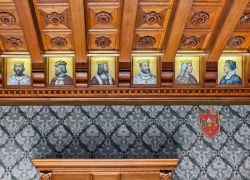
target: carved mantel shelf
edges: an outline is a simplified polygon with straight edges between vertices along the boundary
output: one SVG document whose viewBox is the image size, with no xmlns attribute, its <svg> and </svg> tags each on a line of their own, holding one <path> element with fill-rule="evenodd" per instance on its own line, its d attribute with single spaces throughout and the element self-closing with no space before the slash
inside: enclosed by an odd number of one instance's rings
<svg viewBox="0 0 250 180">
<path fill-rule="evenodd" d="M 71 159 L 34 159 L 32 161 L 40 173 L 40 180 L 59 180 L 70 179 L 79 180 L 77 179 L 85 180 L 89 180 L 93 179 L 102 180 L 106 179 L 109 180 L 127 180 L 131 179 L 135 180 L 139 179 L 152 180 L 172 180 L 172 175 L 171 171 L 175 169 L 178 163 L 178 159 L 87 159 L 89 160 Z"/>
<path fill-rule="evenodd" d="M 100 102 L 104 103 L 135 103 L 150 104 L 154 103 L 159 104 L 185 104 L 189 103 L 194 104 L 202 104 L 206 103 L 221 104 L 225 103 L 238 104 L 246 104 L 250 103 L 250 88 L 229 88 L 225 89 L 221 88 L 152 88 L 146 88 L 142 89 L 138 88 L 109 88 L 104 89 L 96 88 L 74 88 L 52 89 L 34 88 L 32 89 L 4 89 L 0 90 L 0 103 L 3 104 L 5 103 L 10 104 L 29 104 L 27 103 L 38 104 L 42 103 L 49 104 L 60 103 L 64 104 L 71 103 L 75 104 Z"/>
</svg>

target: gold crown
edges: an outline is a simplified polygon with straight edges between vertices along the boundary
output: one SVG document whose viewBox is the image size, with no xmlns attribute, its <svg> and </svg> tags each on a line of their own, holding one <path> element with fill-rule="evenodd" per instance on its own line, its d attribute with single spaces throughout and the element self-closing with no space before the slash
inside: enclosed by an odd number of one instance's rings
<svg viewBox="0 0 250 180">
<path fill-rule="evenodd" d="M 97 64 L 108 64 L 109 60 L 105 59 L 99 59 L 95 62 L 97 62 Z"/>
<path fill-rule="evenodd" d="M 25 64 L 25 60 L 15 60 L 13 64 Z"/>
<path fill-rule="evenodd" d="M 150 60 L 148 59 L 142 59 L 138 60 L 139 65 L 140 64 L 145 63 L 150 63 Z"/>
<path fill-rule="evenodd" d="M 192 62 L 192 60 L 182 60 L 181 63 L 184 64 L 191 64 Z"/>
</svg>

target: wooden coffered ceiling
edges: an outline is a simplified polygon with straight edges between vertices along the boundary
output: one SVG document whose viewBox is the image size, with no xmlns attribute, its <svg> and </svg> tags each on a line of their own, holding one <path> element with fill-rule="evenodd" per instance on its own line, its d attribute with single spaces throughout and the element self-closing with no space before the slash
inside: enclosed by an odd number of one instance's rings
<svg viewBox="0 0 250 180">
<path fill-rule="evenodd" d="M 163 62 L 173 62 L 177 52 L 182 51 L 207 53 L 207 61 L 217 61 L 224 50 L 231 51 L 241 51 L 248 52 L 250 45 L 250 4 L 248 0 L 84 0 L 0 0 L 0 54 L 11 54 L 30 53 L 33 62 L 43 62 L 43 54 L 48 53 L 74 53 L 77 62 L 85 62 L 88 53 L 115 53 L 120 55 L 120 62 L 129 62 L 131 58 L 131 53 L 151 52 L 152 53 L 163 53 Z"/>
</svg>

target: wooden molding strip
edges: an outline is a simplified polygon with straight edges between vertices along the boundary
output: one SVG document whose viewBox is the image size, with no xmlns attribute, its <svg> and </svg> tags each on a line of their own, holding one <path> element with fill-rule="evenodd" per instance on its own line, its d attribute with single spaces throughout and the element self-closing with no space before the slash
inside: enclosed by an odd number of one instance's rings
<svg viewBox="0 0 250 180">
<path fill-rule="evenodd" d="M 32 62 L 39 62 L 37 63 L 43 62 L 43 56 L 42 58 L 41 48 L 39 44 L 38 38 L 34 23 L 32 17 L 31 8 L 29 2 L 29 0 L 15 0 L 15 3 L 17 11 L 24 34 L 29 52 L 32 60 Z"/>
<path fill-rule="evenodd" d="M 133 43 L 134 32 L 136 20 L 137 11 L 138 7 L 139 0 L 124 0 L 123 3 L 122 19 L 120 41 L 120 56 L 119 61 L 122 62 L 130 62 L 132 49 Z"/>
<path fill-rule="evenodd" d="M 224 21 L 222 25 L 221 26 L 223 27 L 219 27 L 217 28 L 218 32 L 213 32 L 215 33 L 213 38 L 211 38 L 210 46 L 212 43 L 213 45 L 210 49 L 210 53 L 207 59 L 208 62 L 217 62 L 220 57 L 225 47 L 235 28 L 239 20 L 243 13 L 246 8 L 249 1 L 247 0 L 235 0 L 233 1 L 229 1 L 226 3 L 232 3 L 231 8 L 230 6 L 228 10 L 227 7 L 224 9 L 224 13 L 227 12 L 228 12 Z"/>
<path fill-rule="evenodd" d="M 167 43 L 163 59 L 163 62 L 173 62 L 175 59 L 176 53 L 179 47 L 179 44 L 181 40 L 186 24 L 186 22 L 190 14 L 193 2 L 193 0 L 179 0 L 177 8 L 175 14 L 174 19 L 170 33 L 169 38 L 167 41 Z"/>
<path fill-rule="evenodd" d="M 86 51 L 86 41 L 85 26 L 84 7 L 84 1 L 82 0 L 69 0 L 71 12 L 72 27 L 73 33 L 74 44 L 75 56 L 76 62 L 82 62 L 87 60 Z"/>
</svg>

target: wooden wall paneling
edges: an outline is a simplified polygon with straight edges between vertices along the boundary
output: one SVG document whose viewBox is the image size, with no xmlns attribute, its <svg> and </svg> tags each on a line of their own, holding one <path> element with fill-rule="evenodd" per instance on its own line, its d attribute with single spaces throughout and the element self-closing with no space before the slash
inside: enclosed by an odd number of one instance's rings
<svg viewBox="0 0 250 180">
<path fill-rule="evenodd" d="M 213 36 L 210 40 L 209 54 L 207 61 L 218 61 L 218 60 L 222 53 L 225 47 L 235 28 L 239 20 L 248 4 L 248 0 L 239 0 L 237 1 L 227 1 L 227 3 L 223 11 L 222 16 L 218 25 L 216 31 L 213 32 L 212 36 Z"/>
<path fill-rule="evenodd" d="M 41 49 L 38 38 L 38 35 L 36 31 L 34 22 L 32 17 L 31 7 L 29 1 L 30 0 L 25 0 L 19 1 L 21 0 L 16 0 L 14 1 L 16 6 L 18 15 L 20 19 L 21 24 L 24 34 L 26 40 L 27 46 L 29 50 L 32 61 L 33 62 L 42 62 L 43 60 Z"/>
<path fill-rule="evenodd" d="M 86 49 L 86 34 L 85 30 L 86 26 L 85 19 L 85 13 L 84 4 L 83 0 L 69 0 L 71 16 L 72 25 L 73 35 L 74 44 L 75 58 L 76 62 L 87 62 Z"/>
<path fill-rule="evenodd" d="M 139 1 L 140 0 L 132 0 L 134 1 L 128 0 L 124 0 L 123 3 L 122 18 L 121 25 L 120 44 L 120 54 L 119 61 L 122 62 L 130 62 L 131 58 L 132 47 L 133 45 L 134 32 L 136 21 L 137 12 Z"/>
<path fill-rule="evenodd" d="M 191 12 L 193 0 L 179 0 L 175 14 L 171 30 L 170 31 L 169 38 L 167 39 L 167 43 L 164 54 L 163 58 L 163 62 L 167 62 L 168 61 L 173 62 L 175 58 L 176 52 L 178 50 L 179 44 L 181 40 L 184 29 L 190 13 Z"/>
<path fill-rule="evenodd" d="M 91 50 L 113 50 L 113 51 L 117 50 L 119 46 L 118 37 L 118 33 L 115 29 L 115 31 L 97 32 L 99 31 L 93 32 L 88 32 L 88 49 Z"/>
</svg>

